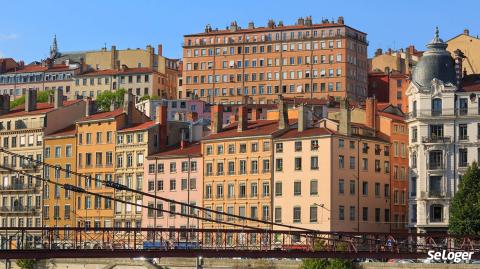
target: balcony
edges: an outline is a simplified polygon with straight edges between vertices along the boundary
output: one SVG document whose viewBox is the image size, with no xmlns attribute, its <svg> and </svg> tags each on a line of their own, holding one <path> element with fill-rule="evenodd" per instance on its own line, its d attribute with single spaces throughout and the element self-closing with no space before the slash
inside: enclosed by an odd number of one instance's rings
<svg viewBox="0 0 480 269">
<path fill-rule="evenodd" d="M 465 135 L 460 135 L 459 137 L 459 141 L 468 141 L 469 140 L 469 136 Z"/>
<path fill-rule="evenodd" d="M 450 143 L 451 141 L 451 137 L 447 136 L 432 136 L 434 135 L 427 137 L 422 137 L 422 142 L 425 143 Z"/>
<path fill-rule="evenodd" d="M 431 170 L 443 170 L 444 168 L 443 162 L 431 162 L 430 164 L 429 162 L 428 169 Z"/>
<path fill-rule="evenodd" d="M 37 209 L 35 207 L 17 206 L 12 206 L 8 207 L 0 207 L 0 212 L 5 213 L 35 213 Z"/>
<path fill-rule="evenodd" d="M 468 113 L 468 108 L 462 108 L 458 109 L 458 115 L 462 116 L 463 115 L 467 115 Z"/>
<path fill-rule="evenodd" d="M 23 191 L 34 190 L 40 188 L 40 185 L 36 185 L 20 184 L 11 184 L 13 185 L 1 186 L 0 185 L 0 190 L 3 191 Z"/>
<path fill-rule="evenodd" d="M 428 193 L 428 197 L 431 198 L 441 198 L 445 197 L 445 194 L 440 190 L 430 190 Z"/>
</svg>

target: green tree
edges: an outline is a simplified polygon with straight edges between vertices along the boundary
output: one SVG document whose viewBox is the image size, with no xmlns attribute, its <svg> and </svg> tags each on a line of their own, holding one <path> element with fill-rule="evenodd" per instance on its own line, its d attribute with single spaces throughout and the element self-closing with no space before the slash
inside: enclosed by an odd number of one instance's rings
<svg viewBox="0 0 480 269">
<path fill-rule="evenodd" d="M 139 100 L 140 102 L 145 100 L 149 100 L 152 98 L 148 95 L 146 95 L 142 96 Z"/>
<path fill-rule="evenodd" d="M 117 90 L 113 92 L 109 91 L 105 91 L 101 93 L 101 94 L 97 96 L 96 101 L 97 108 L 102 111 L 106 111 L 110 110 L 110 107 L 112 103 L 114 103 L 116 108 L 122 106 L 126 90 L 122 88 Z"/>
<path fill-rule="evenodd" d="M 353 264 L 351 260 L 337 259 L 303 259 L 301 267 L 303 269 L 349 269 L 353 268 Z M 326 242 L 323 240 L 317 240 L 315 243 L 315 251 L 319 251 L 326 250 Z M 337 251 L 346 251 L 347 247 L 346 243 L 339 242 L 337 246 Z"/>
<path fill-rule="evenodd" d="M 20 259 L 16 261 L 17 266 L 23 269 L 34 269 L 36 267 L 37 261 L 33 259 Z"/>
<path fill-rule="evenodd" d="M 480 235 L 480 171 L 476 162 L 473 162 L 469 167 L 466 173 L 462 177 L 457 191 L 452 200 L 450 210 L 450 215 L 449 232 L 456 235 Z"/>
<path fill-rule="evenodd" d="M 53 94 L 53 91 L 51 90 L 47 91 L 39 91 L 37 94 L 37 102 L 40 103 L 48 102 L 48 96 L 51 94 Z M 24 95 L 10 103 L 10 107 L 13 108 L 18 106 L 24 104 L 26 99 L 25 96 L 26 95 Z"/>
</svg>

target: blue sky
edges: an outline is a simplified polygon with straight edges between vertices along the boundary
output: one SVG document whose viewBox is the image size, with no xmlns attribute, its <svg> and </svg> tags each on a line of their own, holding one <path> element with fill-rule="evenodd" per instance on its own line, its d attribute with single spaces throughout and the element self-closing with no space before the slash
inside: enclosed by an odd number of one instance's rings
<svg viewBox="0 0 480 269">
<path fill-rule="evenodd" d="M 233 1 L 229 0 L 201 1 L 171 0 L 160 1 L 148 0 L 86 0 L 82 1 L 62 0 L 17 0 L 3 2 L 0 20 L 0 57 L 11 57 L 29 62 L 47 57 L 53 34 L 57 35 L 60 51 L 69 51 L 99 49 L 106 43 L 107 47 L 115 45 L 119 48 L 144 48 L 148 44 L 156 45 L 162 42 L 164 55 L 174 58 L 182 56 L 181 43 L 184 34 L 202 32 L 206 23 L 210 23 L 213 27 L 223 28 L 235 20 L 244 28 L 251 19 L 257 26 L 265 25 L 268 19 L 283 20 L 285 24 L 293 24 L 298 17 L 312 15 L 314 22 L 318 22 L 323 18 L 335 19 L 339 16 L 344 16 L 346 24 L 367 33 L 369 42 L 369 56 L 378 48 L 399 48 L 413 44 L 423 49 L 425 44 L 433 37 L 435 26 L 439 25 L 441 37 L 447 39 L 461 33 L 464 28 L 469 28 L 472 35 L 480 34 L 480 22 L 478 13 L 480 2 L 473 0 L 466 1 L 431 0 L 375 1 L 361 0 L 283 0 L 271 1 L 251 0 Z"/>
</svg>

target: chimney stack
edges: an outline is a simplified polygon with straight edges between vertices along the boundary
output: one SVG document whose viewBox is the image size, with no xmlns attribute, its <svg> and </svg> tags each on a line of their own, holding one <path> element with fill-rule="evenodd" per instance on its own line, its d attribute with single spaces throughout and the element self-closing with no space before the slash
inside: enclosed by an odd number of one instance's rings
<svg viewBox="0 0 480 269">
<path fill-rule="evenodd" d="M 28 112 L 30 112 L 36 110 L 37 106 L 37 91 L 33 89 L 28 89 L 26 93 L 25 107 L 25 111 Z"/>
<path fill-rule="evenodd" d="M 278 112 L 279 110 L 279 129 L 283 130 L 289 127 L 288 116 L 288 106 L 284 99 L 282 95 L 279 95 Z"/>
<path fill-rule="evenodd" d="M 123 111 L 126 115 L 128 125 L 129 124 L 131 124 L 133 119 L 134 101 L 134 97 L 131 91 L 130 90 L 125 93 L 123 105 Z"/>
<path fill-rule="evenodd" d="M 251 20 L 248 24 L 248 29 L 254 29 L 255 28 L 253 20 L 252 22 Z"/>
<path fill-rule="evenodd" d="M 158 44 L 157 48 L 157 52 L 158 56 L 162 56 L 163 51 L 163 47 L 162 44 Z"/>
<path fill-rule="evenodd" d="M 346 98 L 340 101 L 340 111 L 339 128 L 339 132 L 340 134 L 349 136 L 351 133 L 351 127 L 350 129 L 351 121 L 351 112 L 349 106 L 348 98 Z"/>
<path fill-rule="evenodd" d="M 212 106 L 211 113 L 211 132 L 212 134 L 216 134 L 222 131 L 223 125 L 223 105 L 219 104 Z"/>
<path fill-rule="evenodd" d="M 256 121 L 260 119 L 261 115 L 261 109 L 254 107 L 252 109 L 252 114 L 251 114 L 252 116 L 251 117 L 252 121 Z"/>
<path fill-rule="evenodd" d="M 304 104 L 301 104 L 298 108 L 298 132 L 302 132 L 311 127 L 311 117 L 312 117 L 311 113 L 308 109 Z"/>
<path fill-rule="evenodd" d="M 63 106 L 63 100 L 64 98 L 63 93 L 63 89 L 59 88 L 56 88 L 54 91 L 54 108 L 57 109 Z"/>
<path fill-rule="evenodd" d="M 463 77 L 463 70 L 462 63 L 464 58 L 466 58 L 463 52 L 459 49 L 458 49 L 454 51 L 455 68 L 457 81 L 457 85 L 460 85 L 461 81 Z"/>
<path fill-rule="evenodd" d="M 156 122 L 157 123 L 162 125 L 167 124 L 167 106 L 162 104 L 156 107 L 156 114 L 155 118 Z"/>
<path fill-rule="evenodd" d="M 337 21 L 338 24 L 342 24 L 343 26 L 344 22 L 344 17 L 343 16 L 339 16 L 337 20 Z"/>
<path fill-rule="evenodd" d="M 245 131 L 248 127 L 248 106 L 247 108 L 248 102 L 248 96 L 243 96 L 242 99 L 242 103 L 239 108 L 238 111 L 238 120 L 237 131 L 240 132 Z"/>
<path fill-rule="evenodd" d="M 10 96 L 7 94 L 2 94 L 4 95 L 0 95 L 0 115 L 8 114 L 10 110 Z"/>
<path fill-rule="evenodd" d="M 86 104 L 85 112 L 85 116 L 88 117 L 90 117 L 92 115 L 93 111 L 93 102 L 91 98 L 92 97 L 87 97 L 86 100 L 85 104 Z"/>
<path fill-rule="evenodd" d="M 465 28 L 463 32 L 463 34 L 469 36 L 469 29 Z"/>
<path fill-rule="evenodd" d="M 366 126 L 368 127 L 376 130 L 376 123 L 377 105 L 377 101 L 374 95 L 373 97 L 366 98 L 366 107 L 365 111 L 366 115 Z"/>
</svg>

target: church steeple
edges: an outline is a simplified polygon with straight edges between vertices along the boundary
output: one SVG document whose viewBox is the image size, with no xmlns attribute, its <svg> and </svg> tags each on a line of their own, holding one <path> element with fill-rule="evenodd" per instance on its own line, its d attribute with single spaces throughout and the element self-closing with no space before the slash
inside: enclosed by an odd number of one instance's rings
<svg viewBox="0 0 480 269">
<path fill-rule="evenodd" d="M 55 34 L 53 40 L 51 47 L 50 45 L 50 58 L 53 59 L 57 57 L 58 55 L 58 48 L 56 36 Z"/>
</svg>

